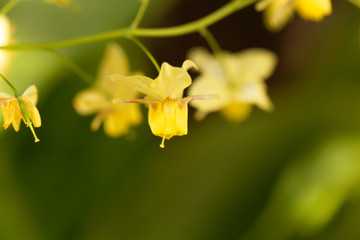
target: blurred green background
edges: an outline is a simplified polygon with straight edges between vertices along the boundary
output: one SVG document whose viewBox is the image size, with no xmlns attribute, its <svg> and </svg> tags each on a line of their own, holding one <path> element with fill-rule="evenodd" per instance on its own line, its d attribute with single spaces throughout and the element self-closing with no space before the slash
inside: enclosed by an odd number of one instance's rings
<svg viewBox="0 0 360 240">
<path fill-rule="evenodd" d="M 360 38 L 359 34 L 360 10 L 346 1 L 333 1 L 333 14 L 319 23 L 307 22 L 297 17 L 280 33 L 270 33 L 263 27 L 262 16 L 251 6 L 210 27 L 222 47 L 235 52 L 250 47 L 265 47 L 279 54 L 279 64 L 274 75 L 268 80 L 270 97 L 275 105 L 275 111 L 269 114 L 255 109 L 249 118 L 241 124 L 228 123 L 219 114 L 211 114 L 202 122 L 193 121 L 192 110 L 189 115 L 189 135 L 182 137 L 175 137 L 166 143 L 166 149 L 159 148 L 161 139 L 152 135 L 146 123 L 134 129 L 133 137 L 112 139 L 104 135 L 103 131 L 91 132 L 89 128 L 92 117 L 83 117 L 76 114 L 72 106 L 74 94 L 88 86 L 48 53 L 39 51 L 15 52 L 8 77 L 21 91 L 34 82 L 39 88 L 39 108 L 44 126 L 36 130 L 42 142 L 35 144 L 30 132 L 23 124 L 18 134 L 10 128 L 0 133 L 0 240 L 110 240 L 114 239 L 135 240 L 210 240 L 236 239 L 243 240 L 322 239 L 360 239 Z M 63 9 L 39 0 L 21 2 L 9 15 L 14 27 L 14 41 L 21 43 L 37 43 L 61 40 L 128 26 L 137 12 L 140 3 L 136 0 L 76 0 L 76 7 Z M 141 27 L 161 27 L 177 25 L 200 18 L 228 2 L 227 0 L 152 0 Z M 143 40 L 160 62 L 166 61 L 175 66 L 181 65 L 191 47 L 208 45 L 198 34 L 180 37 Z M 106 42 L 100 42 L 60 50 L 61 54 L 73 60 L 95 77 Z M 119 40 L 129 56 L 132 70 L 142 69 L 151 78 L 157 74 L 144 54 L 130 42 Z M 1 85 L 2 90 L 10 92 L 6 86 Z"/>
</svg>

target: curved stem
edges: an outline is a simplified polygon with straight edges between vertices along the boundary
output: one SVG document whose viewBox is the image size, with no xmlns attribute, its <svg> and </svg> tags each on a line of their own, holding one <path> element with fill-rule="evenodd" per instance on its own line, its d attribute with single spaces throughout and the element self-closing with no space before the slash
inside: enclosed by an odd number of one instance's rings
<svg viewBox="0 0 360 240">
<path fill-rule="evenodd" d="M 171 37 L 184 35 L 196 32 L 213 24 L 247 6 L 257 1 L 258 0 L 233 0 L 212 13 L 202 18 L 189 23 L 177 26 L 164 28 L 136 28 L 134 29 L 130 27 L 93 35 L 57 42 L 41 44 L 24 44 L 16 45 L 0 46 L 0 49 L 15 50 L 21 50 L 52 49 L 68 47 L 88 43 L 101 41 L 123 37 L 133 36 L 134 37 Z"/>
<path fill-rule="evenodd" d="M 95 82 L 93 77 L 73 62 L 70 60 L 64 57 L 55 51 L 53 50 L 49 50 L 48 48 L 48 52 L 50 53 L 55 57 L 62 63 L 70 70 L 75 73 L 78 77 L 88 84 L 93 85 L 94 81 Z"/>
<path fill-rule="evenodd" d="M 159 73 L 160 71 L 160 67 L 159 65 L 153 56 L 147 48 L 137 39 L 133 37 L 129 37 L 129 39 L 133 41 L 147 56 L 153 64 L 157 70 Z"/>
<path fill-rule="evenodd" d="M 149 3 L 149 0 L 141 0 L 142 3 L 136 16 L 134 20 L 131 25 L 132 28 L 137 28 L 139 25 L 145 13 Z"/>
<path fill-rule="evenodd" d="M 204 28 L 202 29 L 198 32 L 202 35 L 209 45 L 211 49 L 215 55 L 221 52 L 221 48 L 220 46 L 213 35 L 207 28 Z"/>
<path fill-rule="evenodd" d="M 20 95 L 16 88 L 12 85 L 10 81 L 8 80 L 7 79 L 1 72 L 0 74 L 1 78 L 7 83 L 14 93 L 14 94 L 16 98 L 20 96 Z"/>
</svg>

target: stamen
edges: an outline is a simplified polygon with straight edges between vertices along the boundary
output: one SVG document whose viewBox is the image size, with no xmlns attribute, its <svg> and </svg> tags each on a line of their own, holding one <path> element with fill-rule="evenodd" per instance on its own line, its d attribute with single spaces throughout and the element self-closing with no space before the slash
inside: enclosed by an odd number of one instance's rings
<svg viewBox="0 0 360 240">
<path fill-rule="evenodd" d="M 155 101 L 144 99 L 121 99 L 115 98 L 117 99 L 113 99 L 112 102 L 112 103 L 116 104 L 114 103 L 134 103 L 143 104 L 147 105 L 152 103 Z"/>
<path fill-rule="evenodd" d="M 29 123 L 28 126 L 28 128 L 29 126 L 35 139 L 35 142 L 39 142 L 41 140 L 39 139 L 38 138 L 32 125 L 32 123 Z"/>
<path fill-rule="evenodd" d="M 161 148 L 164 148 L 166 146 L 164 144 L 165 140 L 165 136 L 163 136 L 162 141 L 160 145 Z"/>
<path fill-rule="evenodd" d="M 182 99 L 182 101 L 189 102 L 193 100 L 200 100 L 215 99 L 219 99 L 220 97 L 216 94 L 209 94 L 207 95 L 197 95 L 189 96 L 185 98 Z"/>
</svg>

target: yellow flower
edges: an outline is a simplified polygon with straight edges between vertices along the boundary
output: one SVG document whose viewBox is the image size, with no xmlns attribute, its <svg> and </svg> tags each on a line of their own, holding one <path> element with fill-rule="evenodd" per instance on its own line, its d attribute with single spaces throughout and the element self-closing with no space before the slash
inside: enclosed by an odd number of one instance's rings
<svg viewBox="0 0 360 240">
<path fill-rule="evenodd" d="M 164 148 L 164 142 L 166 138 L 168 140 L 174 136 L 179 136 L 186 135 L 188 131 L 187 122 L 188 124 L 188 102 L 197 99 L 205 99 L 213 97 L 213 95 L 201 96 L 190 96 L 183 99 L 183 93 L 184 89 L 191 85 L 192 81 L 190 76 L 187 71 L 189 68 L 197 68 L 195 64 L 190 60 L 186 60 L 183 64 L 181 68 L 172 66 L 167 63 L 163 63 L 158 77 L 154 80 L 144 76 L 134 75 L 136 76 L 130 76 L 114 75 L 109 77 L 115 81 L 115 82 L 128 85 L 130 87 L 146 95 L 145 99 L 115 99 L 115 102 L 139 103 L 147 105 L 149 109 L 148 116 L 148 120 L 152 133 L 157 136 L 162 137 L 162 141 L 160 147 Z"/>
<path fill-rule="evenodd" d="M 258 48 L 248 49 L 238 53 L 221 52 L 216 57 L 210 54 L 205 49 L 197 48 L 190 51 L 189 58 L 193 60 L 199 67 L 201 74 L 194 82 L 189 91 L 189 95 L 208 94 L 215 94 L 219 96 L 219 99 L 210 100 L 202 102 L 192 102 L 191 105 L 197 109 L 196 118 L 201 119 L 211 112 L 220 111 L 231 121 L 240 121 L 246 118 L 249 114 L 253 104 L 264 110 L 268 111 L 272 109 L 272 104 L 266 92 L 266 87 L 264 80 L 272 74 L 277 61 L 275 54 L 267 50 Z"/>
<path fill-rule="evenodd" d="M 136 104 L 129 104 L 121 103 L 113 104 L 112 101 L 115 98 L 136 98 L 139 93 L 123 84 L 116 84 L 106 76 L 117 73 L 127 75 L 129 74 L 129 69 L 127 57 L 121 48 L 116 43 L 110 43 L 107 47 L 102 61 L 100 65 L 98 76 L 94 87 L 84 90 L 77 94 L 73 103 L 74 107 L 79 114 L 86 115 L 97 114 L 91 124 L 91 129 L 94 131 L 98 130 L 102 122 L 104 121 L 104 130 L 107 135 L 113 137 L 118 137 L 127 133 L 130 127 L 139 124 L 142 120 L 140 109 Z"/>
<path fill-rule="evenodd" d="M 257 11 L 265 11 L 264 16 L 265 23 L 268 28 L 275 31 L 280 30 L 288 21 L 293 15 L 295 11 L 303 18 L 307 20 L 316 21 L 320 21 L 327 15 L 331 14 L 332 10 L 331 0 L 263 0 L 258 2 L 255 7 Z"/>
<path fill-rule="evenodd" d="M 6 16 L 4 15 L 0 15 L 0 46 L 2 46 L 8 44 L 10 39 L 10 31 L 11 27 L 10 26 L 10 22 Z M 9 55 L 9 53 L 5 51 L 0 51 L 0 72 L 4 73 L 6 69 L 8 61 Z"/>
<path fill-rule="evenodd" d="M 30 128 L 35 138 L 35 142 L 39 141 L 32 126 L 37 127 L 37 128 L 41 126 L 41 120 L 39 112 L 35 105 L 36 105 L 38 98 L 38 93 L 37 88 L 33 85 L 29 86 L 22 95 L 18 97 L 14 97 L 6 93 L 0 93 L 0 106 L 2 110 L 4 122 L 3 126 L 5 130 L 12 124 L 15 131 L 18 132 L 20 128 L 21 120 Z"/>
</svg>

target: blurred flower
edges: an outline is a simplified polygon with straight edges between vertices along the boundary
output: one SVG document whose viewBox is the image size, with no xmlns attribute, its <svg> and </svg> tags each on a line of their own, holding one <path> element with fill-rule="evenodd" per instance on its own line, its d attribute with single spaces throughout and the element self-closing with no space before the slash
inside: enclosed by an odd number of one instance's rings
<svg viewBox="0 0 360 240">
<path fill-rule="evenodd" d="M 112 101 L 115 98 L 136 98 L 139 93 L 126 85 L 119 83 L 115 83 L 106 76 L 117 73 L 127 75 L 130 73 L 127 58 L 122 49 L 116 43 L 108 43 L 104 56 L 99 68 L 99 71 L 95 86 L 78 93 L 74 99 L 73 105 L 77 112 L 82 115 L 90 115 L 96 113 L 98 113 L 91 124 L 91 129 L 94 131 L 98 130 L 102 122 L 104 121 L 104 130 L 107 135 L 113 137 L 118 137 L 127 133 L 130 127 L 138 124 L 143 120 L 138 105 L 121 103 L 113 104 Z"/>
<path fill-rule="evenodd" d="M 40 115 L 38 110 L 35 106 L 38 100 L 38 92 L 37 88 L 33 85 L 29 86 L 22 95 L 18 97 L 14 97 L 6 93 L 0 93 L 0 106 L 2 110 L 4 122 L 3 126 L 5 130 L 12 124 L 15 131 L 18 132 L 20 128 L 21 118 L 27 126 L 30 127 L 35 139 L 35 143 L 39 141 L 34 131 L 33 127 L 41 127 L 41 120 Z"/>
<path fill-rule="evenodd" d="M 280 30 L 288 21 L 293 15 L 295 11 L 303 18 L 307 20 L 315 21 L 319 21 L 323 19 L 327 15 L 331 14 L 332 10 L 331 0 L 262 0 L 257 3 L 255 7 L 257 11 L 265 11 L 264 16 L 266 26 L 271 30 Z"/>
<path fill-rule="evenodd" d="M 8 44 L 10 39 L 10 22 L 6 16 L 4 15 L 0 15 L 0 46 Z M 5 73 L 9 57 L 9 56 L 8 52 L 4 51 L 0 51 L 0 72 L 4 74 Z"/>
<path fill-rule="evenodd" d="M 360 0 L 348 0 L 355 5 L 360 8 Z"/>
<path fill-rule="evenodd" d="M 264 80 L 272 74 L 277 61 L 276 55 L 268 50 L 255 48 L 236 53 L 222 52 L 216 56 L 210 55 L 205 49 L 197 48 L 190 51 L 189 56 L 199 67 L 201 73 L 189 90 L 189 95 L 207 94 L 211 93 L 219 96 L 219 99 L 210 100 L 203 102 L 192 102 L 191 105 L 197 109 L 196 117 L 200 119 L 204 118 L 209 112 L 220 111 L 229 120 L 238 122 L 246 118 L 249 114 L 254 103 L 262 109 L 268 111 L 272 109 L 272 104 L 266 92 L 266 87 Z"/>
<path fill-rule="evenodd" d="M 145 104 L 149 107 L 148 120 L 151 130 L 154 135 L 162 137 L 162 142 L 160 147 L 164 148 L 164 143 L 165 139 L 169 140 L 172 136 L 179 136 L 186 135 L 188 131 L 187 127 L 188 109 L 188 102 L 192 100 L 209 98 L 214 96 L 190 96 L 182 99 L 184 89 L 191 85 L 192 81 L 190 76 L 187 71 L 190 67 L 197 68 L 195 64 L 190 60 L 186 60 L 183 64 L 181 68 L 172 66 L 167 63 L 163 63 L 158 77 L 154 80 L 144 76 L 137 75 L 128 77 L 120 75 L 114 75 L 110 77 L 118 83 L 126 84 L 130 87 L 143 93 L 146 95 L 146 99 L 115 99 L 115 102 L 128 102 Z"/>
</svg>

